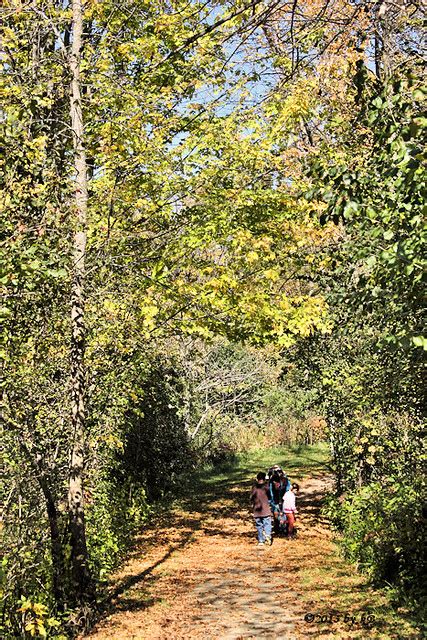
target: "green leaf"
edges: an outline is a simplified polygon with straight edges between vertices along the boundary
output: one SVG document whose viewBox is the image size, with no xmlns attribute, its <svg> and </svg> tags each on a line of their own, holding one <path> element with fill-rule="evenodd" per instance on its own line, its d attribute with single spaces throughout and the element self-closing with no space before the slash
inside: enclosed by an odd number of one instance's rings
<svg viewBox="0 0 427 640">
<path fill-rule="evenodd" d="M 8 308 L 4 306 L 1 306 L 0 309 L 0 317 L 4 319 L 9 317 L 12 315 L 12 311 Z"/>
<path fill-rule="evenodd" d="M 427 338 L 423 336 L 414 336 L 412 339 L 412 341 L 415 346 L 423 348 L 423 350 L 427 351 Z"/>
</svg>

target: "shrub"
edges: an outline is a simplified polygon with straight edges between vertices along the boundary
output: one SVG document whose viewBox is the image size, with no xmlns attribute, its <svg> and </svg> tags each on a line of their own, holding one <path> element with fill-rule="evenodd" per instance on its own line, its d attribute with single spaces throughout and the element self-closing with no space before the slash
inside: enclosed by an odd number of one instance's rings
<svg viewBox="0 0 427 640">
<path fill-rule="evenodd" d="M 425 570 L 425 516 L 423 512 L 421 481 L 411 483 L 397 482 L 392 476 L 383 481 L 372 483 L 348 494 L 343 498 L 340 505 L 337 499 L 330 501 L 326 511 L 337 527 L 343 530 L 342 544 L 347 557 L 358 564 L 361 569 L 369 575 L 374 582 L 385 582 L 397 584 L 403 592 L 415 594 L 420 588 Z"/>
</svg>

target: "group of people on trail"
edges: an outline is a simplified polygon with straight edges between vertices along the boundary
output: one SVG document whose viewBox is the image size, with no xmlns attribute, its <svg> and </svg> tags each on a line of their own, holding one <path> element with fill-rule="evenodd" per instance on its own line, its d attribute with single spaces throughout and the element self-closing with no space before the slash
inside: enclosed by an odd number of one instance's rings
<svg viewBox="0 0 427 640">
<path fill-rule="evenodd" d="M 283 534 L 289 538 L 295 537 L 296 503 L 296 496 L 299 490 L 299 485 L 291 482 L 279 465 L 275 465 L 266 472 L 258 472 L 250 497 L 252 503 L 253 513 L 257 530 L 259 546 L 271 545 L 273 534 Z"/>
</svg>

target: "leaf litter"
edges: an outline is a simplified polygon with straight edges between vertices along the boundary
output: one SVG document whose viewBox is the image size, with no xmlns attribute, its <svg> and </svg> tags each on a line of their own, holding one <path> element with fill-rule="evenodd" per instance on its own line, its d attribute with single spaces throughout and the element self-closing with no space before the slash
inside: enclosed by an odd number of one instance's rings
<svg viewBox="0 0 427 640">
<path fill-rule="evenodd" d="M 334 536 L 320 510 L 323 498 L 332 485 L 331 477 L 324 474 L 314 474 L 300 481 L 298 536 L 294 541 L 276 537 L 271 547 L 257 548 L 254 522 L 249 510 L 249 480 L 236 485 L 223 483 L 198 499 L 194 497 L 158 517 L 141 534 L 126 563 L 111 577 L 109 612 L 87 636 L 93 640 L 200 640 L 299 640 L 303 638 L 339 639 L 392 638 L 421 638 L 406 618 L 392 611 L 384 592 L 372 589 L 363 575 L 341 557 Z M 373 616 L 374 623 L 369 627 L 361 623 L 362 614 Z"/>
</svg>

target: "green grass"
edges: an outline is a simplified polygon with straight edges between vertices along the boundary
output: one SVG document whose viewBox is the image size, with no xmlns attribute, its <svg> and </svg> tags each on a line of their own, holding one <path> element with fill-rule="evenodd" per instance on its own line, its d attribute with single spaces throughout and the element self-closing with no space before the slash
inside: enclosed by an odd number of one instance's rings
<svg viewBox="0 0 427 640">
<path fill-rule="evenodd" d="M 278 447 L 262 450 L 254 450 L 236 456 L 219 464 L 213 465 L 207 465 L 191 475 L 182 478 L 180 484 L 174 489 L 173 496 L 169 496 L 165 502 L 166 507 L 170 509 L 171 499 L 174 505 L 190 511 L 196 509 L 209 510 L 209 505 L 212 500 L 228 497 L 235 499 L 229 492 L 238 486 L 249 488 L 258 471 L 265 471 L 274 464 L 278 464 L 284 469 L 291 481 L 299 481 L 308 476 L 322 475 L 329 472 L 329 451 L 327 443 L 319 443 L 314 445 L 287 447 Z M 239 499 L 244 500 L 246 494 L 242 493 Z"/>
<path fill-rule="evenodd" d="M 279 464 L 291 478 L 294 475 L 300 478 L 312 472 L 324 472 L 329 471 L 329 449 L 327 443 L 318 443 L 314 445 L 302 445 L 290 447 L 277 447 L 265 450 L 253 451 L 239 456 L 239 462 L 246 467 L 250 466 L 253 473 L 260 470 L 265 470 L 274 464 Z"/>
<path fill-rule="evenodd" d="M 308 475 L 330 472 L 329 461 L 329 449 L 327 443 L 320 443 L 313 445 L 304 445 L 289 447 L 277 447 L 269 449 L 253 451 L 237 455 L 232 459 L 217 465 L 204 468 L 192 478 L 200 484 L 210 485 L 226 481 L 230 484 L 251 481 L 258 471 L 265 471 L 274 464 L 279 464 L 289 476 L 291 480 L 296 479 L 300 480 Z"/>
</svg>

